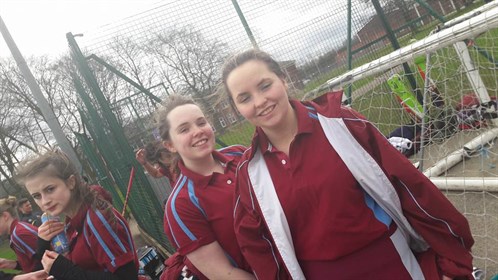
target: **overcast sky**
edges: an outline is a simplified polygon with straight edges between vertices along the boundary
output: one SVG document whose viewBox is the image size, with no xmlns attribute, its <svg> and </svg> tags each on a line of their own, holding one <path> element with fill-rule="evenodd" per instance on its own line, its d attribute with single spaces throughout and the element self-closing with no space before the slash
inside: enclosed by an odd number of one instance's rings
<svg viewBox="0 0 498 280">
<path fill-rule="evenodd" d="M 47 54 L 57 56 L 68 51 L 66 36 L 67 32 L 85 34 L 76 40 L 81 47 L 98 48 L 123 30 L 128 37 L 136 33 L 141 37 L 145 30 L 151 34 L 171 26 L 193 24 L 205 35 L 228 43 L 231 47 L 240 49 L 250 47 L 250 43 L 230 0 L 190 0 L 186 2 L 175 0 L 0 0 L 0 14 L 22 54 L 26 57 Z M 261 46 L 279 59 L 302 59 L 322 54 L 340 45 L 346 39 L 346 6 L 344 0 L 289 0 L 283 1 L 249 0 L 239 2 L 254 34 Z M 355 0 L 353 5 L 355 17 L 367 16 L 371 11 L 366 10 Z M 0 57 L 11 56 L 7 47 L 4 40 L 0 37 Z M 353 24 L 353 30 L 360 28 Z"/>
<path fill-rule="evenodd" d="M 151 7 L 156 3 L 165 1 L 158 0 L 0 0 L 0 14 L 22 54 L 26 57 L 48 54 L 55 55 L 68 50 L 65 34 L 70 31 L 74 34 L 96 29 L 101 26 L 132 15 Z M 10 52 L 5 43 L 4 39 L 0 36 L 0 56 L 9 56 Z"/>
</svg>

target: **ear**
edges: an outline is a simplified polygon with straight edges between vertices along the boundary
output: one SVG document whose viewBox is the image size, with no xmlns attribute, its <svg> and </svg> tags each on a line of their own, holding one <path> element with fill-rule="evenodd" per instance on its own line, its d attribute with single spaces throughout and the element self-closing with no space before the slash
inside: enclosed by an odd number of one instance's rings
<svg viewBox="0 0 498 280">
<path fill-rule="evenodd" d="M 167 140 L 163 141 L 163 145 L 166 149 L 172 153 L 176 153 L 177 151 L 177 150 L 170 141 L 165 141 Z"/>
<path fill-rule="evenodd" d="M 282 78 L 283 83 L 286 90 L 288 90 L 288 83 L 286 79 L 284 78 Z"/>
<path fill-rule="evenodd" d="M 69 189 L 72 190 L 74 189 L 76 184 L 76 180 L 75 175 L 71 175 L 66 181 L 66 183 Z"/>
<path fill-rule="evenodd" d="M 1 218 L 7 220 L 10 215 L 11 214 L 6 211 L 5 211 L 1 213 L 0 216 Z"/>
</svg>

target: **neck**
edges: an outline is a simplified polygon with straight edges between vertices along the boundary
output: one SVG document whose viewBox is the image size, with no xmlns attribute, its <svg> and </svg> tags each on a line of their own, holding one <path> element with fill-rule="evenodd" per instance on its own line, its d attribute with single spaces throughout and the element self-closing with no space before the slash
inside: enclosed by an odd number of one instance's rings
<svg viewBox="0 0 498 280">
<path fill-rule="evenodd" d="M 8 227 L 7 231 L 7 234 L 10 234 L 11 227 L 13 222 L 14 222 L 15 218 L 11 217 L 6 220 L 6 224 L 10 226 Z"/>
<path fill-rule="evenodd" d="M 275 127 L 269 128 L 262 128 L 272 145 L 278 149 L 278 150 L 283 152 L 287 155 L 289 155 L 289 151 L 290 145 L 297 133 L 298 128 L 298 124 L 297 117 L 296 113 L 289 103 L 289 107 L 288 113 L 281 124 Z"/>
<path fill-rule="evenodd" d="M 201 175 L 206 176 L 210 175 L 214 172 L 218 172 L 223 173 L 223 168 L 218 160 L 215 160 L 212 154 L 210 154 L 207 158 L 199 159 L 198 160 L 184 161 L 184 165 L 190 170 Z"/>
<path fill-rule="evenodd" d="M 76 202 L 69 204 L 72 205 L 67 207 L 69 208 L 64 211 L 64 215 L 67 217 L 72 218 L 77 214 L 82 204 L 82 202 Z"/>
</svg>

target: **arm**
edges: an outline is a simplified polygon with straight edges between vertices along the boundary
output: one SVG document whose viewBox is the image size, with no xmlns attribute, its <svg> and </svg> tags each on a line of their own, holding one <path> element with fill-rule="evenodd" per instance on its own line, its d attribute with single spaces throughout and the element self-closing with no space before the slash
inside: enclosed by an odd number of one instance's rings
<svg viewBox="0 0 498 280">
<path fill-rule="evenodd" d="M 429 179 L 414 167 L 402 154 L 397 151 L 373 125 L 367 122 L 350 122 L 348 126 L 362 146 L 366 149 L 382 168 L 392 183 L 400 199 L 404 214 L 412 226 L 426 241 L 437 254 L 437 264 L 445 276 L 454 277 L 466 277 L 472 273 L 472 257 L 469 250 L 473 244 L 473 240 L 467 220 Z M 343 114 L 350 118 L 357 117 L 352 111 L 344 110 Z M 364 131 L 358 134 L 360 130 Z"/>
<path fill-rule="evenodd" d="M 165 176 L 154 166 L 147 161 L 145 161 L 143 165 L 143 166 L 150 175 L 155 178 L 160 178 Z"/>
<path fill-rule="evenodd" d="M 215 241 L 207 245 L 205 245 L 186 255 L 186 256 L 198 270 L 208 278 L 211 279 L 242 279 L 255 279 L 253 275 L 241 269 L 234 267 L 227 258 L 224 253 L 218 242 Z"/>
<path fill-rule="evenodd" d="M 16 269 L 18 266 L 18 262 L 15 260 L 11 260 L 3 258 L 0 258 L 0 269 Z"/>
<path fill-rule="evenodd" d="M 139 149 L 136 154 L 136 158 L 138 162 L 142 165 L 149 174 L 155 178 L 159 178 L 164 176 L 163 175 L 156 167 L 152 165 L 146 160 L 145 155 L 145 150 L 143 149 Z"/>
<path fill-rule="evenodd" d="M 5 278 L 3 278 L 3 275 L 0 275 L 0 279 L 5 280 L 11 280 L 9 279 L 16 280 L 44 280 L 48 279 L 49 275 L 43 270 L 39 270 L 39 271 L 32 272 L 24 274 L 17 275 L 12 278 L 12 276 Z"/>
<path fill-rule="evenodd" d="M 120 267 L 112 273 L 107 271 L 93 271 L 85 270 L 78 266 L 73 264 L 72 262 L 63 256 L 51 251 L 47 251 L 44 256 L 42 262 L 46 271 L 47 271 L 56 278 L 78 280 L 135 280 L 139 277 L 134 262 L 130 262 Z"/>
<path fill-rule="evenodd" d="M 252 187 L 248 185 L 247 171 L 243 168 L 238 171 L 237 180 L 237 185 L 235 193 L 234 228 L 238 243 L 244 256 L 258 279 L 291 279 L 289 275 L 270 235 L 267 229 L 264 221 L 257 210 L 252 207 L 252 200 L 256 204 L 255 198 L 251 197 L 252 193 L 248 189 Z"/>
</svg>

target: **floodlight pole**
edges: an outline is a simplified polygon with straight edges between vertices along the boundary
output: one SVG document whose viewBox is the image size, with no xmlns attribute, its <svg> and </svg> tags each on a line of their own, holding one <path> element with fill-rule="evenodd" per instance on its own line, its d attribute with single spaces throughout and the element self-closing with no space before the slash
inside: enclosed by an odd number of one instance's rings
<svg viewBox="0 0 498 280">
<path fill-rule="evenodd" d="M 238 0 L 232 0 L 232 3 L 238 15 L 240 20 L 243 25 L 246 32 L 252 44 L 254 49 L 259 50 L 259 47 L 249 26 L 245 18 L 244 14 L 243 14 L 237 1 Z"/>
<path fill-rule="evenodd" d="M 41 113 L 55 138 L 57 143 L 63 152 L 67 154 L 69 158 L 80 173 L 82 171 L 82 167 L 78 157 L 77 156 L 69 141 L 66 137 L 54 113 L 35 79 L 26 62 L 10 34 L 3 20 L 0 15 L 0 30 L 8 47 L 29 87 L 35 100 L 37 105 L 40 109 Z"/>
</svg>

